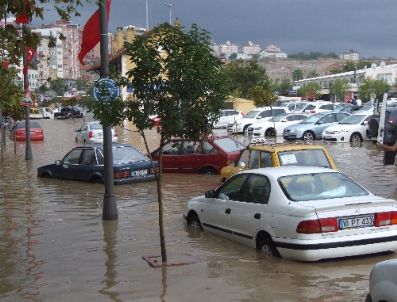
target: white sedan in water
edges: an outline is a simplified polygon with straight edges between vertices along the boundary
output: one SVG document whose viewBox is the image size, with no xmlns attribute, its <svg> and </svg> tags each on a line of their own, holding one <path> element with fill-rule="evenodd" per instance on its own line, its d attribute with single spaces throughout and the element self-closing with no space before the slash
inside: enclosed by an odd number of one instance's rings
<svg viewBox="0 0 397 302">
<path fill-rule="evenodd" d="M 248 130 L 250 133 L 250 128 L 252 128 L 252 133 L 253 137 L 258 138 L 256 137 L 275 136 L 273 135 L 282 136 L 285 128 L 290 125 L 296 124 L 309 116 L 307 114 L 299 113 L 289 113 L 287 114 L 274 116 L 274 117 L 267 121 L 259 121 L 251 125 Z"/>
<path fill-rule="evenodd" d="M 256 248 L 270 254 L 300 261 L 314 261 L 330 258 L 335 258 L 397 250 L 397 201 L 376 196 L 369 192 L 344 174 L 330 169 L 318 167 L 279 167 L 248 170 L 239 173 L 228 179 L 217 189 L 206 192 L 205 196 L 195 197 L 189 201 L 184 217 L 191 228 L 200 228 Z"/>
<path fill-rule="evenodd" d="M 327 141 L 336 142 L 361 142 L 367 138 L 366 133 L 368 126 L 368 121 L 374 116 L 371 114 L 352 114 L 339 122 L 327 128 L 323 131 L 322 136 L 323 140 Z"/>
</svg>

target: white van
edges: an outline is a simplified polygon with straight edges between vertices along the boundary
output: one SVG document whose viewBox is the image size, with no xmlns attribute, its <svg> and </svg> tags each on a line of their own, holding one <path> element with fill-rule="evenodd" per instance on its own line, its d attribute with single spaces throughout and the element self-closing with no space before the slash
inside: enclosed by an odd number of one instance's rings
<svg viewBox="0 0 397 302">
<path fill-rule="evenodd" d="M 43 117 L 45 119 L 54 119 L 54 113 L 52 109 L 48 107 L 44 107 L 40 109 Z"/>
</svg>

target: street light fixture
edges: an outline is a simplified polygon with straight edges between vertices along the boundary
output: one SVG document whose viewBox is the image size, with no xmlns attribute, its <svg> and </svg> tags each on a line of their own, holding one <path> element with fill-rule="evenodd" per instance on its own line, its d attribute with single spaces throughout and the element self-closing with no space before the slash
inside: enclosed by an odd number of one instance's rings
<svg viewBox="0 0 397 302">
<path fill-rule="evenodd" d="M 169 7 L 169 24 L 172 25 L 172 7 L 176 5 L 173 3 L 167 3 L 169 4 L 164 4 Z"/>
</svg>

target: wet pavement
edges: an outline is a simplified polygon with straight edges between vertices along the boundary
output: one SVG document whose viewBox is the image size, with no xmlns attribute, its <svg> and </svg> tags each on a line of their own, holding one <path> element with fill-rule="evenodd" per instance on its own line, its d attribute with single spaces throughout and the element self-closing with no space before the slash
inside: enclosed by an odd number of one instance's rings
<svg viewBox="0 0 397 302">
<path fill-rule="evenodd" d="M 155 182 L 115 186 L 119 220 L 105 223 L 101 218 L 104 187 L 99 184 L 36 178 L 37 167 L 62 158 L 65 153 L 74 147 L 74 129 L 80 127 L 83 120 L 40 120 L 45 132 L 45 142 L 32 142 L 33 161 L 25 161 L 25 143 L 17 143 L 15 153 L 13 143 L 8 139 L 6 147 L 1 150 L 0 171 L 0 301 L 229 301 L 364 301 L 368 286 L 369 271 L 376 262 L 397 257 L 396 253 L 311 263 L 301 263 L 264 255 L 252 249 L 208 233 L 189 233 L 184 225 L 182 214 L 189 199 L 217 186 L 220 176 L 164 174 L 165 231 L 168 257 L 172 261 L 191 260 L 192 264 L 153 269 L 141 257 L 159 255 L 158 207 Z M 382 166 L 382 154 L 370 141 L 356 146 L 349 144 L 326 144 L 340 170 L 353 178 L 375 194 L 386 197 L 397 198 L 396 185 L 397 166 Z M 131 143 L 144 151 L 143 141 L 131 126 L 127 125 L 128 130 L 120 130 L 120 141 Z M 153 130 L 148 133 L 150 147 L 157 145 L 157 133 Z"/>
</svg>

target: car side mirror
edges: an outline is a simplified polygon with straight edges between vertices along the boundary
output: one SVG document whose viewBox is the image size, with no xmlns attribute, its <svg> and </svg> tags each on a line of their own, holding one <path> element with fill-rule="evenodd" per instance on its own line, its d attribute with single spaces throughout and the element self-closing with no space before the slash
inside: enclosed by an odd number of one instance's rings
<svg viewBox="0 0 397 302">
<path fill-rule="evenodd" d="M 260 116 L 256 117 L 256 119 L 263 119 L 261 118 L 263 117 Z"/>
<path fill-rule="evenodd" d="M 75 132 L 81 132 L 81 130 L 82 129 L 79 128 L 75 129 Z"/>
<path fill-rule="evenodd" d="M 287 120 L 286 119 L 282 119 L 281 122 L 287 122 Z"/>
<path fill-rule="evenodd" d="M 55 165 L 59 165 L 57 166 L 61 165 L 61 160 L 56 160 L 55 163 Z"/>
<path fill-rule="evenodd" d="M 362 125 L 367 125 L 368 123 L 368 121 L 364 121 L 363 120 Z"/>
<path fill-rule="evenodd" d="M 206 192 L 205 193 L 205 198 L 215 198 L 216 196 L 216 191 L 214 190 L 210 190 Z"/>
<path fill-rule="evenodd" d="M 319 125 L 323 124 L 323 121 L 320 120 L 315 123 Z"/>
<path fill-rule="evenodd" d="M 239 161 L 237 164 L 237 167 L 243 169 L 245 169 L 246 165 L 247 164 L 243 161 Z"/>
</svg>

